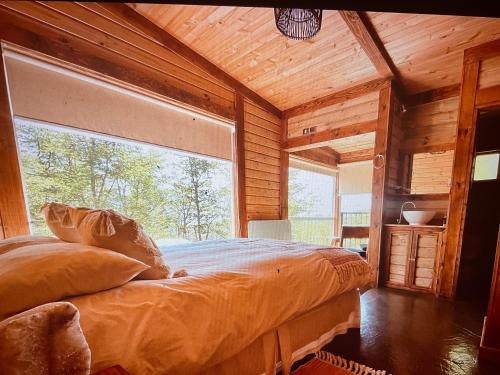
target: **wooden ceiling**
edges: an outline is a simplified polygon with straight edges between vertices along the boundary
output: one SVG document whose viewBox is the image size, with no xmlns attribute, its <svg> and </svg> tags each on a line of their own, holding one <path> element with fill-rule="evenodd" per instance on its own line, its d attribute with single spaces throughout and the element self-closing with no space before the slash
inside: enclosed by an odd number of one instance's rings
<svg viewBox="0 0 500 375">
<path fill-rule="evenodd" d="M 324 11 L 322 30 L 310 41 L 296 41 L 284 38 L 275 27 L 273 10 L 264 8 L 227 7 L 131 3 L 131 7 L 202 55 L 232 76 L 279 108 L 284 110 L 360 83 L 381 77 L 338 11 Z M 411 94 L 441 87 L 460 82 L 463 50 L 488 41 L 500 38 L 500 19 L 471 17 L 368 12 L 366 15 L 395 65 L 407 94 Z"/>
</svg>

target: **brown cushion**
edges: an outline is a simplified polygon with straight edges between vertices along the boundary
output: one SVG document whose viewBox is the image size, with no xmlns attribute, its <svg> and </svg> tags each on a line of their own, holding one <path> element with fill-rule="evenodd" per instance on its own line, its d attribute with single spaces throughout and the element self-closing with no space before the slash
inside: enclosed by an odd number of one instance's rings
<svg viewBox="0 0 500 375">
<path fill-rule="evenodd" d="M 0 373 L 5 374 L 32 375 L 67 374 L 83 375 L 90 373 L 91 359 L 90 350 L 79 323 L 79 313 L 75 306 L 68 302 L 56 302 L 39 306 L 9 318 L 0 322 Z"/>
<path fill-rule="evenodd" d="M 53 202 L 49 203 L 45 203 L 41 210 L 43 213 L 47 224 L 51 231 L 59 238 L 64 241 L 70 242 L 81 243 L 82 239 L 76 228 L 86 214 L 92 211 L 91 209 L 82 207 L 74 207 L 60 203 Z"/>
<path fill-rule="evenodd" d="M 149 267 L 143 263 L 113 251 L 81 244 L 63 242 L 59 243 L 40 244 L 18 248 L 0 256 L 0 319 L 12 314 L 46 303 L 57 301 L 65 297 L 97 292 L 119 286 L 124 284 Z"/>
<path fill-rule="evenodd" d="M 112 210 L 94 210 L 85 216 L 78 226 L 78 230 L 82 239 L 85 244 L 101 247 L 119 252 L 129 257 L 134 258 L 152 267 L 140 273 L 136 278 L 143 279 L 162 279 L 167 278 L 169 274 L 169 267 L 163 263 L 161 252 L 151 238 L 146 234 L 138 223 Z"/>
<path fill-rule="evenodd" d="M 11 237 L 0 241 L 0 254 L 2 254 L 20 247 L 39 244 L 50 243 L 59 243 L 64 242 L 59 239 L 55 237 L 47 236 L 36 236 L 26 235 L 22 236 Z"/>
</svg>

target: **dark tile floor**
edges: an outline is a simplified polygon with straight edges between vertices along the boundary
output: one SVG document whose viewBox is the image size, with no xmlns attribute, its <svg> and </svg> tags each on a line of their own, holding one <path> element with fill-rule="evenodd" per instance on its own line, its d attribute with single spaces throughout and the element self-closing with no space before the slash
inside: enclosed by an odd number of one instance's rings
<svg viewBox="0 0 500 375">
<path fill-rule="evenodd" d="M 357 361 L 376 369 L 385 370 L 392 375 L 475 374 L 500 375 L 500 367 L 487 362 L 477 362 L 477 354 L 486 306 L 484 302 L 476 301 L 451 301 L 431 296 L 382 288 L 368 291 L 362 297 L 362 317 L 361 330 L 350 330 L 348 334 L 337 337 L 322 349 L 349 359 Z"/>
</svg>

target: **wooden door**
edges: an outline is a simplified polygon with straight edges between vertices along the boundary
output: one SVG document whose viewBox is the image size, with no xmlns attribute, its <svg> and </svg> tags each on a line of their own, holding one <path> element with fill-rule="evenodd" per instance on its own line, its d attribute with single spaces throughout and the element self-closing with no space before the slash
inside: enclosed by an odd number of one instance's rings
<svg viewBox="0 0 500 375">
<path fill-rule="evenodd" d="M 386 249 L 386 285 L 397 287 L 405 287 L 407 284 L 407 278 L 409 270 L 408 265 L 411 252 L 411 230 L 397 230 L 389 229 L 386 233 L 385 244 L 384 248 Z"/>
<path fill-rule="evenodd" d="M 439 259 L 439 253 L 441 238 L 441 233 L 439 232 L 413 230 L 411 251 L 409 259 L 408 287 L 428 291 L 432 291 L 436 289 L 437 273 L 437 264 L 436 260 Z"/>
</svg>

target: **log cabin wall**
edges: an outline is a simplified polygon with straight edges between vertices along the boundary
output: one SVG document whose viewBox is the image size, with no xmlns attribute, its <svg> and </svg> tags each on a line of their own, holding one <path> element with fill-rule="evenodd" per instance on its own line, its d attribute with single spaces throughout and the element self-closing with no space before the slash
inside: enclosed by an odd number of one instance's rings
<svg viewBox="0 0 500 375">
<path fill-rule="evenodd" d="M 163 99 L 167 99 L 182 106 L 226 120 L 236 121 L 236 90 L 244 95 L 243 146 L 245 151 L 246 171 L 243 193 L 248 192 L 248 197 L 240 195 L 240 213 L 245 213 L 245 217 L 240 219 L 245 227 L 247 219 L 279 218 L 280 207 L 279 198 L 281 111 L 206 61 L 199 63 L 186 46 L 171 40 L 170 36 L 141 19 L 130 16 L 127 6 L 115 4 L 45 2 L 1 2 L 0 7 L 0 39 L 4 42 L 30 50 L 39 58 L 46 56 L 57 59 L 64 66 L 69 66 L 142 93 Z M 12 120 L 2 117 L 2 144 L 9 153 L 10 166 L 2 162 L 2 187 L 15 188 L 16 192 L 6 191 L 0 204 L 0 211 L 3 221 L 3 229 L 6 237 L 26 233 L 28 229 L 27 218 L 15 212 L 26 212 L 19 173 L 14 173 L 17 165 L 17 154 L 13 138 L 4 136 L 13 133 Z M 1 91 L 5 96 L 2 104 L 8 103 L 6 99 L 6 86 Z M 166 42 L 173 43 L 174 49 L 167 48 Z M 245 228 L 240 232 L 245 236 Z M 20 196 L 13 199 L 14 193 Z"/>
</svg>

